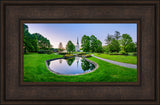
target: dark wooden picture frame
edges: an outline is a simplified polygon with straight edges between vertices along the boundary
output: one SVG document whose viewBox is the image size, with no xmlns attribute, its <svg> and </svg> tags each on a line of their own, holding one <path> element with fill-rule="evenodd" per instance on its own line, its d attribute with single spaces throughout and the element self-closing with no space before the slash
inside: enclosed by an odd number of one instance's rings
<svg viewBox="0 0 160 105">
<path fill-rule="evenodd" d="M 159 0 L 141 0 L 137 1 L 127 0 L 129 1 L 121 0 L 116 0 L 112 1 L 108 0 L 80 1 L 75 1 L 69 0 L 63 1 L 51 0 L 47 1 L 39 0 L 40 1 L 32 0 L 27 1 L 23 0 L 11 1 L 2 0 L 1 2 L 1 100 L 1 104 L 99 104 L 97 105 L 104 104 L 159 104 L 159 24 Z M 86 83 L 77 82 L 73 83 L 65 82 L 44 82 L 46 83 L 31 82 L 27 83 L 23 82 L 23 55 L 22 51 L 23 45 L 23 35 L 22 24 L 25 22 L 40 22 L 75 23 L 79 23 L 83 22 L 90 23 L 94 22 L 95 23 L 129 23 L 133 22 L 137 23 L 138 47 L 138 65 L 137 83 L 99 83 L 95 82 L 91 83 L 86 82 Z"/>
</svg>

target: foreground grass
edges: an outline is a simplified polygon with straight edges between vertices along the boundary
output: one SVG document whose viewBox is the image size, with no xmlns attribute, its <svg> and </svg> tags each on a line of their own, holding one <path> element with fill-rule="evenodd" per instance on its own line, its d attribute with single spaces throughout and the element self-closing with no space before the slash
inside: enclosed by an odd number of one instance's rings
<svg viewBox="0 0 160 105">
<path fill-rule="evenodd" d="M 104 54 L 98 53 L 94 53 L 95 56 L 100 57 L 102 58 L 111 60 L 125 63 L 133 64 L 137 64 L 137 56 L 133 56 L 127 55 L 129 56 L 121 55 L 114 55 Z"/>
<path fill-rule="evenodd" d="M 93 57 L 89 58 L 86 59 L 88 59 L 95 62 L 99 65 L 98 69 L 90 73 L 81 75 L 73 76 L 67 76 L 57 75 L 51 72 L 46 68 L 45 61 L 46 60 L 54 58 L 63 57 L 59 55 L 50 54 L 52 55 L 44 54 L 27 54 L 29 55 L 24 55 L 24 81 L 27 82 L 136 82 L 137 80 L 137 70 L 135 69 L 127 68 L 115 65 L 98 59 Z"/>
</svg>

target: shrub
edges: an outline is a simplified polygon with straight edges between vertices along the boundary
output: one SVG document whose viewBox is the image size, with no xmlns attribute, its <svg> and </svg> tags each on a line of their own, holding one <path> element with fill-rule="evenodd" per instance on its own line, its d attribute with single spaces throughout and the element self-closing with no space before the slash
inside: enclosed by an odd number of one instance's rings
<svg viewBox="0 0 160 105">
<path fill-rule="evenodd" d="M 137 52 L 135 52 L 134 51 L 133 56 L 137 56 Z"/>
<path fill-rule="evenodd" d="M 81 52 L 77 55 L 86 55 L 86 53 L 85 52 Z"/>
<path fill-rule="evenodd" d="M 68 53 L 59 53 L 59 55 L 66 55 Z"/>
<path fill-rule="evenodd" d="M 91 55 L 87 54 L 88 55 L 84 55 L 85 58 L 93 57 Z"/>
<path fill-rule="evenodd" d="M 39 50 L 38 53 L 41 54 L 50 54 L 51 53 L 50 50 Z"/>
<path fill-rule="evenodd" d="M 65 58 L 70 57 L 74 56 L 72 55 L 74 54 L 65 54 L 64 56 Z"/>
<path fill-rule="evenodd" d="M 128 53 L 124 51 L 120 51 L 119 53 L 124 55 L 128 55 Z"/>
<path fill-rule="evenodd" d="M 53 52 L 49 50 L 47 53 L 48 54 L 52 54 Z"/>
<path fill-rule="evenodd" d="M 109 54 L 115 54 L 115 55 L 120 53 L 116 52 L 112 52 Z"/>
</svg>

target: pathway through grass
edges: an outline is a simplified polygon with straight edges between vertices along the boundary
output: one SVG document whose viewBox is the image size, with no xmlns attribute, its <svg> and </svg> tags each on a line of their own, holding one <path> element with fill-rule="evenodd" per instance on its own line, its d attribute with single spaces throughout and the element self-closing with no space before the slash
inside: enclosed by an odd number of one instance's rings
<svg viewBox="0 0 160 105">
<path fill-rule="evenodd" d="M 129 55 L 128 56 L 124 55 L 114 55 L 104 54 L 98 53 L 94 53 L 95 56 L 100 57 L 102 58 L 111 60 L 125 63 L 133 64 L 137 64 L 137 56 L 133 56 Z"/>
</svg>

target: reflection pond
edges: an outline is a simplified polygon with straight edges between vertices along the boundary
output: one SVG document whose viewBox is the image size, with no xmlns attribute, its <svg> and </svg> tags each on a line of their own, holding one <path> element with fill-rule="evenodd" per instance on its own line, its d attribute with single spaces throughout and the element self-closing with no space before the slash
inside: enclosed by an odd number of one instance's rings
<svg viewBox="0 0 160 105">
<path fill-rule="evenodd" d="M 59 59 L 55 60 L 47 61 L 48 67 L 50 70 L 50 71 L 55 73 L 55 72 L 59 74 L 67 74 L 65 75 L 69 74 L 67 75 L 72 74 L 79 74 L 92 71 L 95 67 L 95 65 L 89 62 L 85 59 L 81 57 L 73 57 L 71 58 L 63 59 Z"/>
</svg>

